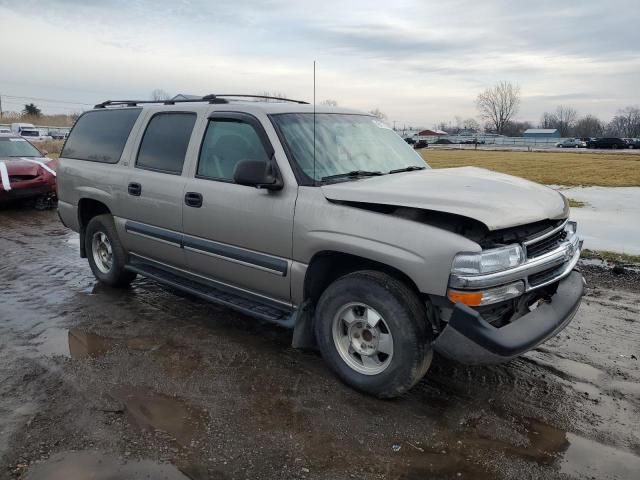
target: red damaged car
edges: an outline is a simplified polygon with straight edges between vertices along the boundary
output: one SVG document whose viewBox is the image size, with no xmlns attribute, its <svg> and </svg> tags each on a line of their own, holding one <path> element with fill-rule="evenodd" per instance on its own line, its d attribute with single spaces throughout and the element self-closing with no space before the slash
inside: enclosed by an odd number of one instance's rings
<svg viewBox="0 0 640 480">
<path fill-rule="evenodd" d="M 0 204 L 14 200 L 31 199 L 36 199 L 36 205 L 45 206 L 55 200 L 56 194 L 56 175 L 57 161 L 44 157 L 43 153 L 22 137 L 13 135 L 0 135 Z"/>
</svg>

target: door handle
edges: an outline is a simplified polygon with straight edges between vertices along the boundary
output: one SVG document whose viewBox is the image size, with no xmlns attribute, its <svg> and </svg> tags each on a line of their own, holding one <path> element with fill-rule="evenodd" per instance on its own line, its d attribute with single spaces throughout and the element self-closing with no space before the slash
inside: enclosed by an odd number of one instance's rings
<svg viewBox="0 0 640 480">
<path fill-rule="evenodd" d="M 200 208 L 202 206 L 203 202 L 203 198 L 202 194 L 195 192 L 187 192 L 185 195 L 185 204 L 188 206 L 196 208 Z"/>
<path fill-rule="evenodd" d="M 128 184 L 128 193 L 133 196 L 140 196 L 142 191 L 142 187 L 141 184 L 132 182 Z"/>
</svg>

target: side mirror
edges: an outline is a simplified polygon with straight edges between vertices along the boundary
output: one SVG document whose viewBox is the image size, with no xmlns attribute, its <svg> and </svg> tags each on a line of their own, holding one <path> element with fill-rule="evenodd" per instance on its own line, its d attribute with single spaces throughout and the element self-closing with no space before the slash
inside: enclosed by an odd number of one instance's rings
<svg viewBox="0 0 640 480">
<path fill-rule="evenodd" d="M 234 170 L 234 180 L 237 184 L 272 190 L 277 190 L 282 189 L 283 184 L 275 172 L 274 166 L 272 162 L 259 161 L 253 160 L 241 160 L 236 166 Z"/>
</svg>

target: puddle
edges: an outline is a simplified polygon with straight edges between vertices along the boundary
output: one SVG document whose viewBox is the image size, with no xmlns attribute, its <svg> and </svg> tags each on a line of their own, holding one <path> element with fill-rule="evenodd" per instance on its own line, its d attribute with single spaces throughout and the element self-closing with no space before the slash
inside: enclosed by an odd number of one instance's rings
<svg viewBox="0 0 640 480">
<path fill-rule="evenodd" d="M 181 473 L 175 466 L 168 464 L 162 464 L 147 460 L 123 462 L 117 457 L 97 452 L 63 452 L 53 456 L 45 462 L 32 466 L 28 471 L 25 479 L 30 480 L 90 480 L 139 479 L 188 480 L 188 477 Z"/>
<path fill-rule="evenodd" d="M 597 384 L 602 377 L 606 375 L 605 372 L 590 365 L 566 358 L 561 357 L 554 355 L 550 358 L 546 355 L 528 355 L 527 360 L 542 367 L 557 373 L 560 377 L 576 379 L 592 383 Z"/>
<path fill-rule="evenodd" d="M 640 191 L 640 187 L 574 187 L 572 188 L 562 188 L 561 192 L 567 197 L 588 203 L 585 207 L 571 209 L 571 219 L 578 221 L 578 231 L 585 241 L 585 247 L 594 250 L 607 250 L 632 254 L 640 254 L 640 244 L 637 240 L 640 236 Z"/>
<path fill-rule="evenodd" d="M 64 356 L 73 358 L 96 357 L 103 356 L 117 345 L 123 345 L 129 349 L 134 350 L 151 351 L 159 348 L 165 344 L 165 340 L 154 337 L 134 337 L 121 340 L 102 336 L 79 329 L 69 329 L 49 328 L 33 340 L 39 353 L 45 356 Z"/>
<path fill-rule="evenodd" d="M 181 399 L 157 393 L 144 387 L 131 387 L 121 386 L 110 389 L 109 394 L 113 399 L 123 403 L 130 422 L 142 430 L 153 431 L 167 434 L 180 445 L 184 447 L 192 447 L 192 442 L 205 436 L 207 430 L 208 416 L 204 411 L 190 405 Z"/>
<path fill-rule="evenodd" d="M 599 443 L 567 432 L 567 439 L 569 443 L 569 447 L 562 459 L 560 466 L 561 473 L 581 477 L 604 479 L 637 479 L 640 471 L 640 457 L 632 453 Z"/>
</svg>

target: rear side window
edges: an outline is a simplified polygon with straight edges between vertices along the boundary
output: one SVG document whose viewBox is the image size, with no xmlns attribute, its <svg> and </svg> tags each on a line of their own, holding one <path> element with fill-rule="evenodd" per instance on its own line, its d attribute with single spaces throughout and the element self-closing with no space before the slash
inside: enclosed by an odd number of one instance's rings
<svg viewBox="0 0 640 480">
<path fill-rule="evenodd" d="M 196 113 L 161 113 L 153 116 L 149 122 L 145 132 L 140 146 L 136 163 L 136 167 L 174 174 L 181 174 L 190 138 L 196 119 Z"/>
<path fill-rule="evenodd" d="M 119 110 L 112 110 L 92 111 L 84 114 L 78 119 L 69 136 L 61 153 L 61 157 L 107 163 L 118 163 L 127 140 L 133 126 L 140 113 L 141 109 L 121 109 Z"/>
</svg>

